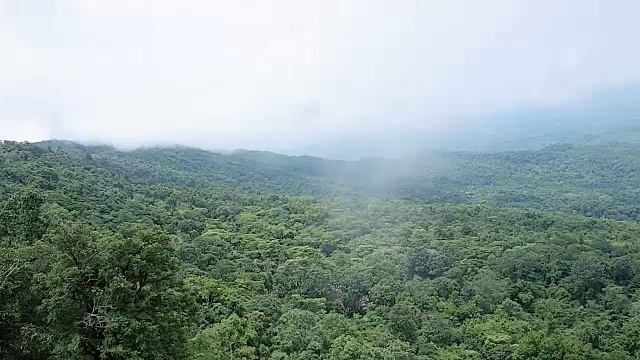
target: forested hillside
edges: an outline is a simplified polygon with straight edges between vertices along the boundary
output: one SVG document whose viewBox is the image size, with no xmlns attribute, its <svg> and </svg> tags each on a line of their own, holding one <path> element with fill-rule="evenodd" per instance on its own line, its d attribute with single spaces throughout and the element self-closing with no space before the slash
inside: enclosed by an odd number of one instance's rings
<svg viewBox="0 0 640 360">
<path fill-rule="evenodd" d="M 141 149 L 125 153 L 105 146 L 84 146 L 66 142 L 0 143 L 0 359 L 329 359 L 333 360 L 518 359 L 640 359 L 640 147 L 630 142 L 583 145 L 557 145 L 534 151 L 489 153 L 431 152 L 408 159 L 368 159 L 352 162 L 254 152 L 214 153 L 188 148 Z"/>
</svg>

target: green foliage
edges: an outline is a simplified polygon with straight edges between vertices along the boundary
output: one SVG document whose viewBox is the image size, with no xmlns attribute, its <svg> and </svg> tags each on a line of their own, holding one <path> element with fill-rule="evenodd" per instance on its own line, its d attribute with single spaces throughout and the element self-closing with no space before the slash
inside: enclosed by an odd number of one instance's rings
<svg viewBox="0 0 640 360">
<path fill-rule="evenodd" d="M 28 144 L 8 142 L 0 145 L 0 359 L 371 359 L 390 360 L 461 359 L 631 359 L 640 356 L 640 272 L 639 217 L 640 148 L 631 144 L 586 146 L 556 146 L 537 151 L 484 154 L 474 153 L 438 153 L 410 160 L 368 160 L 348 162 L 250 152 L 223 155 L 185 148 L 147 149 L 125 153 L 106 147 L 86 147 L 69 143 Z"/>
<path fill-rule="evenodd" d="M 0 241 L 8 242 L 10 244 L 13 242 L 32 242 L 41 237 L 45 229 L 45 225 L 41 215 L 41 207 L 45 200 L 43 195 L 34 189 L 26 188 L 13 195 L 9 199 L 0 209 Z"/>
</svg>

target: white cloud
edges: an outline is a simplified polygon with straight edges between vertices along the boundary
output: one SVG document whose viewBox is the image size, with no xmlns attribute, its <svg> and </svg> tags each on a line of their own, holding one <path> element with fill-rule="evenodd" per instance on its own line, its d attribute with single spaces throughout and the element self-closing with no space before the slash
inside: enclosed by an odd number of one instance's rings
<svg viewBox="0 0 640 360">
<path fill-rule="evenodd" d="M 598 88 L 640 80 L 640 52 L 633 42 L 640 29 L 634 15 L 640 12 L 640 4 L 633 1 L 516 1 L 330 0 L 320 1 L 280 0 L 269 1 L 249 0 L 228 1 L 192 0 L 53 0 L 45 3 L 34 0 L 6 0 L 0 3 L 0 45 L 9 56 L 0 57 L 0 121 L 28 132 L 29 127 L 19 128 L 30 119 L 45 119 L 49 132 L 32 129 L 34 135 L 135 144 L 159 142 L 191 144 L 215 148 L 232 147 L 281 149 L 355 132 L 382 132 L 399 128 L 439 128 L 451 117 L 497 111 L 525 106 L 546 106 L 567 103 Z"/>
<path fill-rule="evenodd" d="M 16 141 L 38 141 L 50 138 L 51 135 L 49 126 L 46 122 L 29 119 L 13 119 L 8 118 L 4 119 L 0 119 L 0 139 L 8 139 Z"/>
</svg>

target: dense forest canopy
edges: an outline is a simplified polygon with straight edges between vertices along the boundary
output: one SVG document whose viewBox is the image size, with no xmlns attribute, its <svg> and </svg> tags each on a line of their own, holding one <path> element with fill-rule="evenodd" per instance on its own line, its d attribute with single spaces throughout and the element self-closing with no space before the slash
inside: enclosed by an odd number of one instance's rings
<svg viewBox="0 0 640 360">
<path fill-rule="evenodd" d="M 188 148 L 154 148 L 123 152 L 104 146 L 88 146 L 56 141 L 33 144 L 6 141 L 0 145 L 0 359 L 355 359 L 406 360 L 447 359 L 640 359 L 640 146 L 631 142 L 596 142 L 555 145 L 538 150 L 493 153 L 431 152 L 410 158 L 343 161 L 243 151 L 221 154 Z"/>
</svg>

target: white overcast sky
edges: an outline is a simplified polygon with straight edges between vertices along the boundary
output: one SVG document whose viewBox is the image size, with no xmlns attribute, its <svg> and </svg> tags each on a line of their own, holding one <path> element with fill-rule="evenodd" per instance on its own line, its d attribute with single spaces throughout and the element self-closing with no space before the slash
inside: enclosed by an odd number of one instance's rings
<svg viewBox="0 0 640 360">
<path fill-rule="evenodd" d="M 550 0 L 439 0 L 63 0 L 0 0 L 0 138 L 32 141 L 53 138 L 109 142 L 126 146 L 157 143 L 177 143 L 213 148 L 246 148 L 279 150 L 355 133 L 378 134 L 395 129 L 436 130 L 450 118 L 530 107 L 565 106 L 599 89 L 640 81 L 640 1 Z"/>
</svg>

